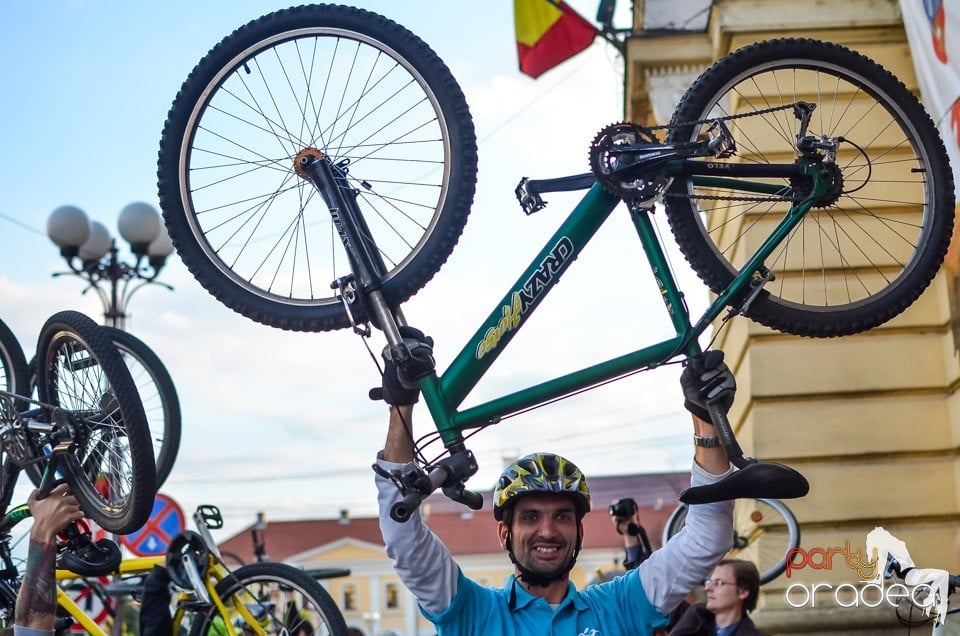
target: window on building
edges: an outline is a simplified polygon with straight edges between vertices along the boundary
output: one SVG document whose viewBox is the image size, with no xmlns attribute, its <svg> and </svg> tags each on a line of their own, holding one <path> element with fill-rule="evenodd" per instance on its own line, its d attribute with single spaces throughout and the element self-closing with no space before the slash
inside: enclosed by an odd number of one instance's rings
<svg viewBox="0 0 960 636">
<path fill-rule="evenodd" d="M 399 609 L 399 594 L 398 585 L 395 583 L 387 583 L 385 587 L 385 609 Z"/>
<path fill-rule="evenodd" d="M 342 604 L 344 611 L 353 611 L 357 610 L 357 592 L 355 584 L 346 584 L 343 588 L 343 599 Z"/>
</svg>

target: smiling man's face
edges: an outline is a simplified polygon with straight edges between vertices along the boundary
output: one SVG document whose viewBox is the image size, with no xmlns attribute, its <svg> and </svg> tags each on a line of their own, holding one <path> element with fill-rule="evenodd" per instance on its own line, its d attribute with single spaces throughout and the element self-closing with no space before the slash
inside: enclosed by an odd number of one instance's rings
<svg viewBox="0 0 960 636">
<path fill-rule="evenodd" d="M 514 507 L 511 523 L 513 553 L 519 564 L 532 573 L 547 577 L 556 576 L 565 570 L 576 549 L 579 525 L 573 498 L 565 495 L 541 494 L 533 494 L 520 497 Z M 500 524 L 501 543 L 505 544 L 507 526 Z"/>
</svg>

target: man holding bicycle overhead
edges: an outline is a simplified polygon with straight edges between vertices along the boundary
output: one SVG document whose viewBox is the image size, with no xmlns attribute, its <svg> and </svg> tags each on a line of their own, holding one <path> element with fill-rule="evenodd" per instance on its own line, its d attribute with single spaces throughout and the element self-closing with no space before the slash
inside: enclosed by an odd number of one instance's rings
<svg viewBox="0 0 960 636">
<path fill-rule="evenodd" d="M 700 584 L 731 546 L 733 502 L 724 502 L 691 506 L 685 529 L 633 570 L 609 582 L 578 590 L 568 579 L 583 542 L 582 518 L 592 507 L 586 479 L 573 462 L 552 453 L 534 453 L 515 462 L 502 473 L 493 494 L 500 543 L 516 568 L 503 589 L 486 588 L 466 578 L 443 543 L 425 526 L 417 510 L 406 523 L 392 520 L 390 510 L 401 494 L 385 473 L 407 469 L 415 457 L 410 417 L 419 393 L 400 382 L 390 356 L 385 354 L 382 395 L 391 408 L 385 449 L 378 455 L 377 485 L 379 493 L 380 524 L 388 555 L 394 560 L 395 571 L 418 600 L 423 615 L 434 624 L 439 634 L 517 634 L 587 634 L 591 636 L 646 634 L 666 625 L 669 614 L 695 585 Z M 692 360 L 681 376 L 685 405 L 692 412 L 696 446 L 691 482 L 695 485 L 714 483 L 727 474 L 731 466 L 708 415 L 707 402 L 728 410 L 737 385 L 718 350 Z M 407 326 L 401 330 L 413 357 L 432 358 L 432 339 Z"/>
</svg>

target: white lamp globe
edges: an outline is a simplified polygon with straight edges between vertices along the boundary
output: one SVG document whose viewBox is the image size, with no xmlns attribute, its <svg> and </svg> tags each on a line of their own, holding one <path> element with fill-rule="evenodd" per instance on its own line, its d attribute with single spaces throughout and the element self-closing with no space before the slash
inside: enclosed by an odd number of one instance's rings
<svg viewBox="0 0 960 636">
<path fill-rule="evenodd" d="M 109 252 L 112 246 L 112 239 L 106 227 L 97 221 L 90 222 L 90 234 L 88 239 L 80 246 L 78 255 L 84 261 L 98 261 Z"/>
<path fill-rule="evenodd" d="M 142 253 L 146 251 L 146 246 L 158 236 L 161 226 L 159 213 L 149 204 L 142 202 L 135 202 L 125 206 L 120 213 L 118 221 L 118 228 L 121 236 L 134 247 L 134 253 Z"/>
<path fill-rule="evenodd" d="M 47 219 L 47 233 L 50 239 L 60 248 L 77 248 L 87 240 L 90 234 L 90 222 L 86 214 L 80 209 L 74 206 L 67 205 L 56 208 Z"/>
<path fill-rule="evenodd" d="M 158 234 L 149 245 L 147 251 L 148 256 L 153 257 L 159 257 L 164 258 L 172 253 L 174 248 L 172 241 L 167 231 L 165 226 L 161 223 Z"/>
</svg>

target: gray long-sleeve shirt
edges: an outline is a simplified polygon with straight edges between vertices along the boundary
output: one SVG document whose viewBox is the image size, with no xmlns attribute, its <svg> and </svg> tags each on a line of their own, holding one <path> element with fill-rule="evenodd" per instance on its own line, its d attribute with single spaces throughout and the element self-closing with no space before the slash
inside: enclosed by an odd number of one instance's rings
<svg viewBox="0 0 960 636">
<path fill-rule="evenodd" d="M 733 501 L 691 506 L 682 531 L 638 567 L 640 582 L 647 601 L 663 615 L 674 609 L 689 591 L 706 577 L 720 558 L 730 549 L 733 534 L 732 521 Z M 461 574 L 458 566 L 445 546 L 425 525 L 418 511 L 405 523 L 393 521 L 389 514 L 391 507 L 401 497 L 394 483 L 379 475 L 377 481 L 381 529 L 389 558 L 393 558 L 395 571 L 429 616 L 441 615 L 455 600 Z M 723 476 L 709 474 L 694 462 L 691 478 L 692 485 L 713 483 Z M 377 460 L 380 466 L 389 471 L 407 469 L 409 465 Z M 623 597 L 615 594 L 608 597 Z"/>
</svg>

